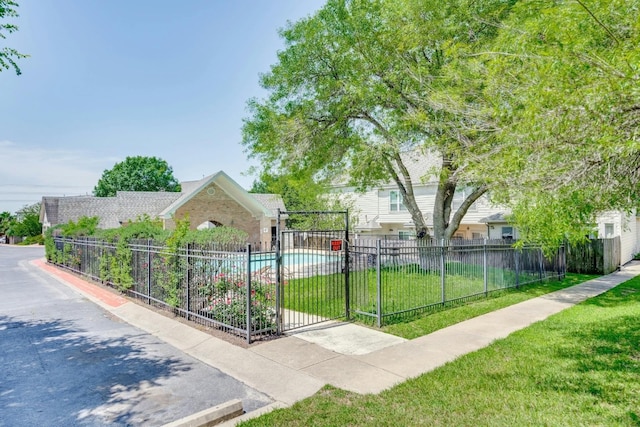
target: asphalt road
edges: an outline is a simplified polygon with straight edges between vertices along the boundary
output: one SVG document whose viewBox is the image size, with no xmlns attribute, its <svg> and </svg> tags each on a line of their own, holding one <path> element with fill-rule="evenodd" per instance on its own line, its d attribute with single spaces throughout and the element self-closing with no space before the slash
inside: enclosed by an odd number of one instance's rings
<svg viewBox="0 0 640 427">
<path fill-rule="evenodd" d="M 31 265 L 28 260 L 44 257 L 43 247 L 15 247 L 0 245 L 0 426 L 153 426 L 167 423 L 232 399 L 241 399 L 247 412 L 271 403 L 268 397 L 211 367 L 183 353 L 153 336 L 117 319 L 70 288 Z"/>
</svg>

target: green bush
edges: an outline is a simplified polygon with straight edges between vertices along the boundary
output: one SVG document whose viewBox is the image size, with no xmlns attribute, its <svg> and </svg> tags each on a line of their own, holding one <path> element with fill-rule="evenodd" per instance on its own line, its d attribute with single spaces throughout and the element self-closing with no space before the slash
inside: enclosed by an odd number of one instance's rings
<svg viewBox="0 0 640 427">
<path fill-rule="evenodd" d="M 220 227 L 203 230 L 191 230 L 188 216 L 176 222 L 175 231 L 163 230 L 162 221 L 152 219 L 148 216 L 143 216 L 118 228 L 105 230 L 97 228 L 100 219 L 96 217 L 83 217 L 76 221 L 48 229 L 44 240 L 46 257 L 49 261 L 73 267 L 79 267 L 80 258 L 72 252 L 70 244 L 65 244 L 64 251 L 57 251 L 53 238 L 54 235 L 70 238 L 92 237 L 112 244 L 115 248 L 104 250 L 99 259 L 98 273 L 101 280 L 114 286 L 122 292 L 132 288 L 134 284 L 132 273 L 132 251 L 130 245 L 134 240 L 152 240 L 154 245 L 166 248 L 153 264 L 153 278 L 162 288 L 164 301 L 174 307 L 180 307 L 183 299 L 185 272 L 187 271 L 186 258 L 181 255 L 182 249 L 191 244 L 201 245 L 216 244 L 245 244 L 248 235 L 244 232 L 230 227 Z"/>
<path fill-rule="evenodd" d="M 99 221 L 99 217 L 89 217 L 83 216 L 78 219 L 77 223 L 71 220 L 67 223 L 59 226 L 59 233 L 65 237 L 74 238 L 88 236 L 92 236 L 96 232 Z"/>
<path fill-rule="evenodd" d="M 246 232 L 230 227 L 217 227 L 201 230 L 189 230 L 184 238 L 185 242 L 203 245 L 213 243 L 226 245 L 231 244 L 243 244 L 247 241 L 248 235 Z"/>
<path fill-rule="evenodd" d="M 40 235 L 35 235 L 37 236 L 30 236 L 26 238 L 26 239 L 19 243 L 19 245 L 35 245 L 33 244 L 43 245 L 44 243 L 44 236 Z"/>
</svg>

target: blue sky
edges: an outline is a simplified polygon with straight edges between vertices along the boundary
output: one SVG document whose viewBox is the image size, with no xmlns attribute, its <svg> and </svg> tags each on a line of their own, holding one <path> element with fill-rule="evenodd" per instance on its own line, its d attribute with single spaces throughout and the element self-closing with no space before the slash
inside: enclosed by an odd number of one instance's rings
<svg viewBox="0 0 640 427">
<path fill-rule="evenodd" d="M 179 181 L 196 180 L 222 169 L 247 190 L 255 178 L 245 174 L 251 165 L 241 143 L 242 118 L 247 117 L 246 101 L 253 97 L 263 97 L 267 94 L 259 87 L 259 75 L 269 70 L 283 44 L 277 32 L 289 21 L 294 21 L 313 13 L 324 4 L 324 0 L 187 0 L 180 2 L 161 0 L 18 0 L 20 17 L 6 21 L 19 25 L 19 31 L 0 41 L 0 47 L 9 46 L 31 56 L 20 61 L 22 76 L 6 70 L 0 73 L 0 210 L 13 212 L 48 195 L 69 195 L 90 194 L 104 170 L 131 155 L 156 156 L 168 161 Z"/>
</svg>

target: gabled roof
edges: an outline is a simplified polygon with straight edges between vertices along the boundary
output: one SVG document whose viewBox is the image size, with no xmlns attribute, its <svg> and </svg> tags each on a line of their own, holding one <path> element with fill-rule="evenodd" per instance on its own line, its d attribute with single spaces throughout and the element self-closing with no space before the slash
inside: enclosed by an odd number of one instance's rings
<svg viewBox="0 0 640 427">
<path fill-rule="evenodd" d="M 224 172 L 221 171 L 197 181 L 189 181 L 181 183 L 182 192 L 148 192 L 120 191 L 113 197 L 76 196 L 68 197 L 43 197 L 40 212 L 40 222 L 44 223 L 45 216 L 50 224 L 54 225 L 67 223 L 71 220 L 76 221 L 83 216 L 91 217 L 96 216 L 100 218 L 99 228 L 117 228 L 123 223 L 136 220 L 143 215 L 148 215 L 152 218 L 170 218 L 176 210 L 209 185 L 214 182 L 219 186 L 231 197 L 255 216 L 263 214 L 268 217 L 274 218 L 278 208 L 285 211 L 285 205 L 280 195 L 268 194 L 249 194 Z"/>
<path fill-rule="evenodd" d="M 43 197 L 41 206 L 40 221 L 44 223 L 45 215 L 48 222 L 53 225 L 67 223 L 72 220 L 77 221 L 81 216 L 92 217 L 100 217 L 99 228 L 117 228 L 124 222 L 135 220 L 146 214 L 152 217 L 157 217 L 159 212 L 170 203 L 180 196 L 180 193 L 170 192 L 118 192 L 115 197 L 76 196 L 68 197 Z"/>
<path fill-rule="evenodd" d="M 268 217 L 275 217 L 275 213 L 270 209 L 263 205 L 261 201 L 251 195 L 225 173 L 220 171 L 215 174 L 206 177 L 199 181 L 195 181 L 187 182 L 180 197 L 173 202 L 160 213 L 160 217 L 168 219 L 181 207 L 210 184 L 215 183 L 223 189 L 232 198 L 238 203 L 254 214 L 263 214 Z"/>
<path fill-rule="evenodd" d="M 39 219 L 39 223 L 44 223 L 45 217 L 49 223 L 55 224 L 59 223 L 58 220 L 58 197 L 43 197 L 42 200 Z"/>
</svg>

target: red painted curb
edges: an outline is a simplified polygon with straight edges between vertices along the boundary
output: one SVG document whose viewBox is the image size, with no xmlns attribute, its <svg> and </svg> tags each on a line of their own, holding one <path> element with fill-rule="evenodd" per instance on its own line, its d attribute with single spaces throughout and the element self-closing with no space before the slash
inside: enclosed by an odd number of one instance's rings
<svg viewBox="0 0 640 427">
<path fill-rule="evenodd" d="M 63 280 L 70 285 L 98 299 L 111 307 L 118 307 L 128 302 L 128 300 L 109 291 L 92 284 L 76 276 L 48 264 L 42 260 L 34 260 L 30 263 L 53 275 Z"/>
</svg>

